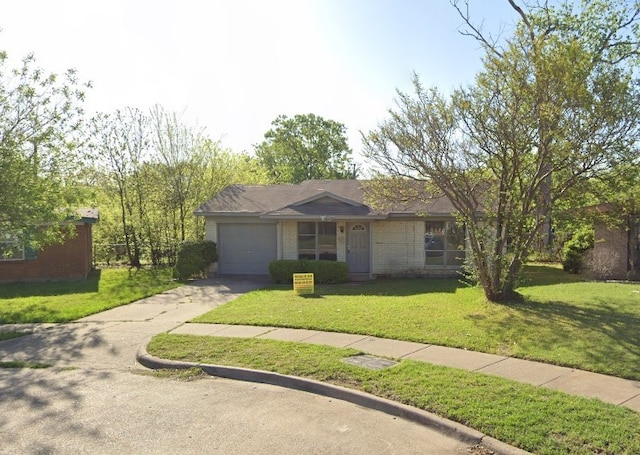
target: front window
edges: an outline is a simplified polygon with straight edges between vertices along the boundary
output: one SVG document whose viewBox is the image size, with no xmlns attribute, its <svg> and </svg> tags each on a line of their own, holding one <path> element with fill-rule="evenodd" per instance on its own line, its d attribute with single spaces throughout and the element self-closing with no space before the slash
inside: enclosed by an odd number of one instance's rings
<svg viewBox="0 0 640 455">
<path fill-rule="evenodd" d="M 336 222 L 298 222 L 298 259 L 325 260 L 337 261 Z"/>
<path fill-rule="evenodd" d="M 458 267 L 462 265 L 465 256 L 464 251 L 464 227 L 452 221 L 427 221 L 425 235 L 425 265 L 430 266 L 447 266 Z"/>
<path fill-rule="evenodd" d="M 12 236 L 8 234 L 0 234 L 0 261 L 20 260 L 24 260 L 24 249 L 19 241 L 18 241 Z"/>
</svg>

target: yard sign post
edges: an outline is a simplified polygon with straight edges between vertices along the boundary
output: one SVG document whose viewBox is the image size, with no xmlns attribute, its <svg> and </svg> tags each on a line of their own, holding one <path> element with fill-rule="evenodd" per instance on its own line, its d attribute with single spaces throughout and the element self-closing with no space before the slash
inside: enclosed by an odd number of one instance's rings
<svg viewBox="0 0 640 455">
<path fill-rule="evenodd" d="M 293 286 L 294 290 L 298 295 L 307 294 L 314 294 L 314 273 L 293 273 Z"/>
</svg>

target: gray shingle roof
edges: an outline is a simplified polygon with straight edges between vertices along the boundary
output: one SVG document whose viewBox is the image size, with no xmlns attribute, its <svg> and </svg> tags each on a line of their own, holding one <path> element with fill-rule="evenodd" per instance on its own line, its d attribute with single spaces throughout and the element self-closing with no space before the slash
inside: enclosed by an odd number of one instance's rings
<svg viewBox="0 0 640 455">
<path fill-rule="evenodd" d="M 385 218 L 391 215 L 413 215 L 427 212 L 434 215 L 450 215 L 453 209 L 449 200 L 443 197 L 433 198 L 423 201 L 413 201 L 407 204 L 396 204 L 384 209 L 373 208 L 367 205 L 366 181 L 356 180 L 309 180 L 296 184 L 266 185 L 231 185 L 214 196 L 195 211 L 195 215 L 251 215 L 269 218 L 291 218 L 324 215 L 338 218 L 359 217 Z"/>
</svg>

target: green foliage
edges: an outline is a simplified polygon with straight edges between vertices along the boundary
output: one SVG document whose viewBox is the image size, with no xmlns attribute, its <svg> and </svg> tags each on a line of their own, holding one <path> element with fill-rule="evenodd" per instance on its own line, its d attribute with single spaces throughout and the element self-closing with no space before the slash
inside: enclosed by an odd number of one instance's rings
<svg viewBox="0 0 640 455">
<path fill-rule="evenodd" d="M 0 200 L 0 232 L 11 235 L 24 243 L 34 247 L 59 242 L 63 235 L 60 223 L 74 213 L 61 211 L 67 204 L 68 186 L 75 178 L 76 165 L 80 162 L 77 151 L 82 131 L 82 106 L 85 86 L 79 82 L 74 71 L 70 70 L 62 77 L 50 74 L 35 66 L 35 59 L 31 54 L 23 59 L 21 68 L 7 69 L 7 53 L 0 51 L 0 186 L 2 193 Z"/>
<path fill-rule="evenodd" d="M 619 166 L 629 170 L 638 168 L 637 144 L 640 133 L 640 86 L 636 73 L 640 27 L 640 11 L 626 2 L 612 1 L 554 4 L 548 3 L 520 7 L 510 2 L 520 18 L 512 35 L 498 42 L 484 36 L 480 27 L 474 26 L 461 2 L 452 2 L 468 26 L 467 33 L 481 42 L 485 51 L 484 68 L 477 76 L 474 84 L 445 96 L 436 88 L 424 88 L 416 74 L 413 94 L 399 93 L 397 102 L 388 119 L 365 137 L 365 155 L 379 165 L 379 172 L 396 188 L 398 179 L 405 179 L 407 191 L 394 192 L 398 201 L 429 197 L 433 190 L 450 198 L 459 219 L 466 227 L 473 273 L 490 301 L 511 301 L 525 259 L 531 251 L 547 243 L 550 236 L 552 209 L 570 197 L 575 201 L 580 189 Z M 415 181 L 423 185 L 416 194 Z"/>
<path fill-rule="evenodd" d="M 593 228 L 583 228 L 577 232 L 563 245 L 563 257 L 562 264 L 564 270 L 571 273 L 578 274 L 582 272 L 584 268 L 584 256 L 587 251 L 593 248 L 594 242 L 594 235 Z"/>
<path fill-rule="evenodd" d="M 197 241 L 204 238 L 204 219 L 193 215 L 194 210 L 214 194 L 232 183 L 266 183 L 268 179 L 265 169 L 261 168 L 256 158 L 223 149 L 220 143 L 213 141 L 202 132 L 187 125 L 174 113 L 169 112 L 158 105 L 148 112 L 128 107 L 109 114 L 100 113 L 92 119 L 91 146 L 96 160 L 88 173 L 99 188 L 96 195 L 101 212 L 101 221 L 95 228 L 94 235 L 98 260 L 108 263 L 118 263 L 124 260 L 130 264 L 174 265 L 180 243 L 185 240 Z"/>
<path fill-rule="evenodd" d="M 351 151 L 347 143 L 345 126 L 339 122 L 328 120 L 313 114 L 296 115 L 292 118 L 282 115 L 276 118 L 272 123 L 273 128 L 265 134 L 265 141 L 255 147 L 256 155 L 263 166 L 267 169 L 272 180 L 277 183 L 297 183 L 309 179 L 343 179 L 355 177 L 355 168 L 350 161 Z"/>
<path fill-rule="evenodd" d="M 272 279 L 277 283 L 292 283 L 294 273 L 314 273 L 314 279 L 317 284 L 332 284 L 345 283 L 348 279 L 348 273 L 347 264 L 344 262 L 320 260 L 274 260 L 269 265 L 269 272 Z"/>
<path fill-rule="evenodd" d="M 217 255 L 216 244 L 211 241 L 187 241 L 182 243 L 179 250 L 176 264 L 174 268 L 174 275 L 178 280 L 183 281 L 196 276 L 201 276 L 205 274 L 208 266 L 217 260 Z"/>
</svg>

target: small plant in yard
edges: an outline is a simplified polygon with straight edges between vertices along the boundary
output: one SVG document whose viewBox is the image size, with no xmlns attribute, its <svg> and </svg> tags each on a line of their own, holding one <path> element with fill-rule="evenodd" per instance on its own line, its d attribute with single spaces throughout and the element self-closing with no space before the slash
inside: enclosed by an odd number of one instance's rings
<svg viewBox="0 0 640 455">
<path fill-rule="evenodd" d="M 211 241 L 187 241 L 182 243 L 178 252 L 178 256 L 174 270 L 174 277 L 181 281 L 184 281 L 195 276 L 203 276 L 206 272 L 208 266 L 217 260 L 217 255 L 216 244 Z"/>
<path fill-rule="evenodd" d="M 563 251 L 563 268 L 566 272 L 578 274 L 578 273 L 582 272 L 585 266 L 585 254 L 593 247 L 594 239 L 593 229 L 589 228 L 584 228 L 573 234 L 573 236 L 564 244 Z"/>
</svg>

